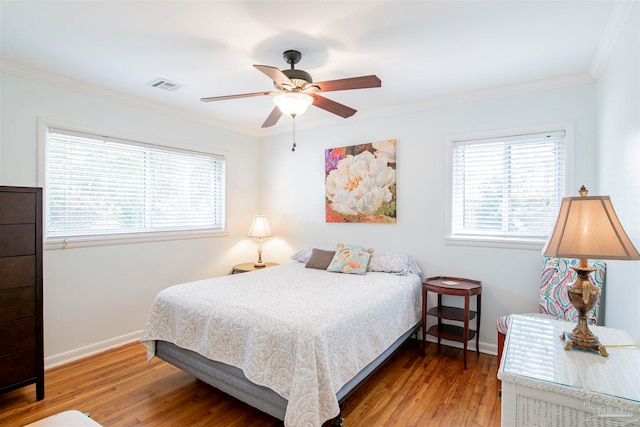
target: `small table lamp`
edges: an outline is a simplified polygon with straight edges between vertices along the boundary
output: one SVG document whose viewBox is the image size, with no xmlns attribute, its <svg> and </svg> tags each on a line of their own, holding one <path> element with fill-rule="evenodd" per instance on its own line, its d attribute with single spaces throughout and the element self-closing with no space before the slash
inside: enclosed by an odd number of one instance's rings
<svg viewBox="0 0 640 427">
<path fill-rule="evenodd" d="M 588 192 L 583 185 L 579 192 L 581 196 L 563 198 L 555 228 L 543 252 L 544 256 L 562 258 L 579 258 L 581 264 L 572 267 L 579 276 L 567 289 L 569 300 L 579 313 L 578 325 L 570 332 L 565 332 L 561 337 L 567 342 L 564 349 L 569 350 L 573 347 L 600 352 L 601 356 L 608 356 L 606 350 L 588 328 L 586 313 L 594 307 L 600 295 L 600 289 L 589 282 L 589 274 L 596 269 L 587 266 L 587 259 L 639 260 L 640 255 L 626 234 L 613 208 L 609 196 L 587 197 Z"/>
<path fill-rule="evenodd" d="M 252 222 L 250 229 L 248 233 L 248 237 L 253 237 L 258 238 L 258 261 L 254 265 L 256 268 L 265 267 L 265 264 L 262 259 L 262 237 L 270 237 L 274 235 L 272 231 L 269 223 L 265 215 L 255 215 Z"/>
</svg>

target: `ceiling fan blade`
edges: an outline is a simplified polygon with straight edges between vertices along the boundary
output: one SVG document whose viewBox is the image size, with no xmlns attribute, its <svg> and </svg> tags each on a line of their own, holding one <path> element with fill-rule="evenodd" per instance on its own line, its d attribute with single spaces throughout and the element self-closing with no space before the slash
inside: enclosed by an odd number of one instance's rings
<svg viewBox="0 0 640 427">
<path fill-rule="evenodd" d="M 211 97 L 201 98 L 200 100 L 203 102 L 208 102 L 224 100 L 241 98 L 258 96 L 269 95 L 273 94 L 275 92 L 267 91 L 259 92 L 242 94 L 222 96 Z"/>
<path fill-rule="evenodd" d="M 347 106 L 331 100 L 316 94 L 313 95 L 314 100 L 313 105 L 319 108 L 323 109 L 327 111 L 345 118 L 351 117 L 353 115 L 358 111 Z"/>
<path fill-rule="evenodd" d="M 261 127 L 263 128 L 270 127 L 276 124 L 281 116 L 282 116 L 282 114 L 280 110 L 277 106 L 275 106 Z"/>
<path fill-rule="evenodd" d="M 254 67 L 265 74 L 270 78 L 278 85 L 289 88 L 294 88 L 295 84 L 280 70 L 278 68 L 264 65 L 254 65 Z"/>
<path fill-rule="evenodd" d="M 313 83 L 314 86 L 318 86 L 321 92 L 337 91 L 346 90 L 381 87 L 381 81 L 376 75 L 368 75 L 370 76 L 365 76 L 341 79 L 322 82 Z"/>
</svg>

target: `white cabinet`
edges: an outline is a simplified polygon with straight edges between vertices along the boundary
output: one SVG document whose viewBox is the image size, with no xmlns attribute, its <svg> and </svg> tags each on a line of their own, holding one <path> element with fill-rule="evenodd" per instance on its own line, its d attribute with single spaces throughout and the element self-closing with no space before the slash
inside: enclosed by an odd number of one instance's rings
<svg viewBox="0 0 640 427">
<path fill-rule="evenodd" d="M 590 326 L 591 330 L 607 348 L 610 357 L 604 357 L 597 353 L 580 350 L 564 350 L 564 342 L 560 337 L 563 331 L 571 331 L 576 324 L 568 322 L 513 315 L 508 333 L 498 377 L 502 382 L 502 425 L 506 427 L 551 426 L 565 427 L 602 426 L 640 426 L 640 350 L 626 331 L 604 327 Z"/>
</svg>

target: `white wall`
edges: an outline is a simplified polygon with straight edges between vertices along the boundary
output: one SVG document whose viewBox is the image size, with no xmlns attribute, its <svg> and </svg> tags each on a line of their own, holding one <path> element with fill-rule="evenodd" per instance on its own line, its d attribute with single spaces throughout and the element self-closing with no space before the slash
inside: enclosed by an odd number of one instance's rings
<svg viewBox="0 0 640 427">
<path fill-rule="evenodd" d="M 273 229 L 294 247 L 342 242 L 368 246 L 380 251 L 402 251 L 414 256 L 427 275 L 448 275 L 483 280 L 483 303 L 480 341 L 486 351 L 496 351 L 496 318 L 504 314 L 537 311 L 539 280 L 542 256 L 539 250 L 526 250 L 449 246 L 445 245 L 446 138 L 451 135 L 569 122 L 575 122 L 575 158 L 580 160 L 580 167 L 575 169 L 573 180 L 576 191 L 582 183 L 591 188 L 597 187 L 596 171 L 596 94 L 595 83 L 498 97 L 440 106 L 395 116 L 357 120 L 348 119 L 333 127 L 297 131 L 297 151 L 290 152 L 291 135 L 275 135 L 262 139 L 262 183 L 261 194 L 263 210 L 271 218 Z M 397 224 L 326 224 L 324 217 L 324 149 L 376 141 L 386 139 L 397 139 Z M 288 253 L 272 244 L 271 254 L 278 252 L 277 261 L 286 262 Z"/>
<path fill-rule="evenodd" d="M 158 291 L 172 284 L 228 273 L 233 264 L 255 258 L 256 244 L 245 237 L 253 215 L 258 207 L 259 147 L 257 138 L 218 128 L 201 121 L 192 121 L 179 116 L 91 95 L 38 79 L 27 79 L 3 72 L 1 82 L 0 185 L 33 186 L 37 184 L 36 164 L 37 120 L 42 119 L 103 132 L 108 135 L 142 141 L 212 148 L 227 156 L 227 211 L 228 237 L 221 237 L 45 251 L 43 256 L 44 272 L 44 302 L 45 358 L 48 365 L 139 337 L 136 332 L 142 329 L 148 309 Z"/>
<path fill-rule="evenodd" d="M 599 188 L 601 194 L 610 196 L 617 214 L 627 233 L 636 247 L 640 249 L 640 67 L 640 5 L 635 2 L 618 37 L 616 44 L 598 81 L 598 138 L 600 145 L 598 156 L 599 162 Z M 613 327 L 624 328 L 630 332 L 637 342 L 640 342 L 640 261 L 608 261 L 606 305 L 606 324 Z"/>
<path fill-rule="evenodd" d="M 308 245 L 334 244 L 340 241 L 368 245 L 380 251 L 403 251 L 415 256 L 427 275 L 453 275 L 481 279 L 484 284 L 481 341 L 484 351 L 496 351 L 495 319 L 502 314 L 537 310 L 538 276 L 542 257 L 539 251 L 445 246 L 445 227 L 446 137 L 452 135 L 574 121 L 576 134 L 574 187 L 584 184 L 595 194 L 610 194 L 621 220 L 637 247 L 640 241 L 640 146 L 638 8 L 636 3 L 597 85 L 586 84 L 443 105 L 388 117 L 354 118 L 320 129 L 298 129 L 298 151 L 290 152 L 291 135 L 283 133 L 259 139 L 219 128 L 207 123 L 124 103 L 109 97 L 89 95 L 60 85 L 3 73 L 0 82 L 0 185 L 36 186 L 36 129 L 40 118 L 103 131 L 111 135 L 151 142 L 187 144 L 221 149 L 228 155 L 228 237 L 48 251 L 44 253 L 45 311 L 45 353 L 48 365 L 130 339 L 141 329 L 151 300 L 159 290 L 171 284 L 227 273 L 231 265 L 255 258 L 255 243 L 244 237 L 252 215 L 258 211 L 268 214 L 277 237 L 265 240 L 264 256 L 267 261 L 288 262 L 293 249 Z M 398 224 L 325 224 L 324 219 L 324 149 L 392 138 L 398 140 Z M 608 262 L 606 325 L 629 329 L 636 340 L 640 340 L 640 262 Z"/>
</svg>

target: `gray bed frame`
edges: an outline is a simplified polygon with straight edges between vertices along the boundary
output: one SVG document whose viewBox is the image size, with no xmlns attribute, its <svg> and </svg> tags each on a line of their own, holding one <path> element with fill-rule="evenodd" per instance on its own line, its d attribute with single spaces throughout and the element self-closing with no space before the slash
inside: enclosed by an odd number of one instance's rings
<svg viewBox="0 0 640 427">
<path fill-rule="evenodd" d="M 163 341 L 156 341 L 156 356 L 165 361 L 185 371 L 206 383 L 262 411 L 283 421 L 288 401 L 269 388 L 255 384 L 246 378 L 242 370 L 238 368 L 219 362 L 210 360 L 199 354 L 179 347 L 171 343 Z M 341 408 L 347 398 L 355 389 L 362 382 L 394 354 L 397 349 L 414 334 L 417 334 L 420 324 L 419 322 L 401 336 L 388 348 L 373 361 L 362 369 L 357 375 L 343 386 L 336 394 Z"/>
</svg>

